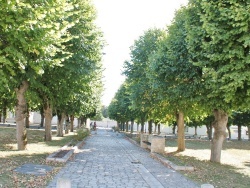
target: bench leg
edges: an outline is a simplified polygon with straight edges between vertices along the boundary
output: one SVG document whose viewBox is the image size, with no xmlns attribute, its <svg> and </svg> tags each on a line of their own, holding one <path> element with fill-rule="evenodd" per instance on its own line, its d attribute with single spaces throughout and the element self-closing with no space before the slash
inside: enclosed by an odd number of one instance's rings
<svg viewBox="0 0 250 188">
<path fill-rule="evenodd" d="M 140 146 L 143 148 L 147 148 L 148 147 L 147 144 L 142 141 L 141 140 Z"/>
<path fill-rule="evenodd" d="M 151 148 L 151 150 L 152 154 L 153 152 L 158 153 L 164 153 L 165 151 L 165 139 L 161 139 L 163 138 L 159 139 L 156 138 L 152 139 Z"/>
<path fill-rule="evenodd" d="M 140 146 L 143 148 L 147 148 L 147 144 L 142 141 L 147 141 L 147 135 L 141 134 L 140 137 Z"/>
</svg>

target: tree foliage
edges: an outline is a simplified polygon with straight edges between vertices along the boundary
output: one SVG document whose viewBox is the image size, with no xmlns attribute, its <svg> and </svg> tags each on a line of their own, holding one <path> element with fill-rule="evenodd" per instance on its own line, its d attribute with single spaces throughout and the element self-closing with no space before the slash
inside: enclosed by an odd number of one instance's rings
<svg viewBox="0 0 250 188">
<path fill-rule="evenodd" d="M 101 32 L 97 29 L 94 23 L 95 15 L 95 11 L 93 6 L 89 0 L 85 1 L 78 0 L 70 1 L 66 0 L 46 1 L 34 0 L 36 1 L 18 1 L 13 0 L 1 2 L 0 13 L 5 19 L 0 19 L 0 66 L 1 84 L 7 85 L 7 90 L 0 89 L 1 92 L 12 91 L 15 89 L 17 97 L 16 112 L 17 116 L 16 119 L 18 132 L 17 137 L 21 144 L 18 145 L 18 149 L 25 149 L 26 145 L 25 137 L 25 130 L 23 124 L 26 111 L 26 104 L 25 93 L 28 91 L 37 96 L 36 99 L 40 98 L 40 103 L 47 109 L 49 114 L 48 118 L 52 118 L 52 107 L 69 114 L 85 115 L 93 113 L 97 108 L 100 103 L 100 98 L 102 90 L 101 76 L 102 72 L 101 63 L 100 65 L 103 44 Z M 51 137 L 46 132 L 46 136 Z"/>
<path fill-rule="evenodd" d="M 167 32 L 154 29 L 148 31 L 135 42 L 131 49 L 131 61 L 126 61 L 124 65 L 125 69 L 124 73 L 128 78 L 130 85 L 129 99 L 131 99 L 133 108 L 145 113 L 143 114 L 145 119 L 150 117 L 159 118 L 160 122 L 171 114 L 183 119 L 185 114 L 186 119 L 204 121 L 209 120 L 206 124 L 208 128 L 208 132 L 211 133 L 211 125 L 214 127 L 214 133 L 212 143 L 210 160 L 214 162 L 220 162 L 220 157 L 223 141 L 225 140 L 228 118 L 233 110 L 246 111 L 249 107 L 249 78 L 250 36 L 249 32 L 250 18 L 249 11 L 250 7 L 250 3 L 244 0 L 238 1 L 233 0 L 223 1 L 216 1 L 190 0 L 189 4 L 177 11 L 172 23 L 167 28 Z M 214 121 L 211 120 L 211 114 L 214 114 Z M 178 123 L 184 124 L 185 123 L 177 119 Z M 118 97 L 114 103 L 119 104 Z M 179 150 L 186 148 L 183 144 Z"/>
<path fill-rule="evenodd" d="M 120 87 L 108 108 L 108 115 L 110 119 L 113 119 L 119 122 L 123 123 L 134 120 L 135 118 L 134 110 L 131 108 L 132 102 L 130 98 L 130 92 L 129 88 L 130 86 L 128 82 L 126 80 Z"/>
<path fill-rule="evenodd" d="M 149 81 L 149 75 L 148 77 L 149 68 L 150 56 L 157 51 L 159 42 L 164 38 L 165 32 L 160 29 L 149 29 L 137 40 L 136 40 L 131 48 L 131 61 L 126 61 L 124 64 L 124 73 L 127 77 L 128 81 L 130 84 L 129 88 L 130 92 L 130 98 L 132 103 L 131 106 L 137 113 L 138 117 L 142 124 L 142 131 L 143 129 L 143 125 L 146 120 L 152 118 L 153 107 L 155 94 L 150 88 Z"/>
<path fill-rule="evenodd" d="M 215 129 L 212 144 L 211 156 L 210 161 L 220 162 L 220 156 L 223 140 L 225 139 L 228 116 L 233 109 L 244 109 L 248 108 L 249 92 L 249 77 L 245 76 L 249 71 L 249 24 L 250 18 L 248 13 L 249 7 L 249 2 L 245 1 L 234 1 L 232 0 L 220 2 L 210 1 L 190 1 L 189 5 L 192 11 L 190 15 L 198 15 L 198 18 L 190 22 L 189 26 L 188 35 L 189 47 L 195 64 L 203 69 L 203 77 L 205 90 L 208 95 L 204 100 L 208 109 L 214 110 L 215 120 L 212 125 Z M 195 49 L 199 49 L 199 51 L 194 53 Z M 198 34 L 198 38 L 195 34 Z"/>
</svg>

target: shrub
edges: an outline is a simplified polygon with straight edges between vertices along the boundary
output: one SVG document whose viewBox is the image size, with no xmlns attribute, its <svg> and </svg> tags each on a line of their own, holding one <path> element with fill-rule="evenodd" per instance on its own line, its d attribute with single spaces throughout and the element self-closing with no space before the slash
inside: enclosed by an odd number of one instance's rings
<svg viewBox="0 0 250 188">
<path fill-rule="evenodd" d="M 88 135 L 89 137 L 89 130 L 85 128 L 80 128 L 76 130 L 76 135 L 75 136 L 76 138 L 75 139 L 79 141 L 80 141 L 87 137 Z"/>
<path fill-rule="evenodd" d="M 113 132 L 119 132 L 119 127 L 115 126 L 111 128 L 115 131 Z"/>
</svg>

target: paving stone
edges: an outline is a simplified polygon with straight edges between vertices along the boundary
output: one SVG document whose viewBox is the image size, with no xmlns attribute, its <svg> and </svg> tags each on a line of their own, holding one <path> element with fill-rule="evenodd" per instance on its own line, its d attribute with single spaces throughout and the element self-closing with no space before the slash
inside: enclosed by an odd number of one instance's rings
<svg viewBox="0 0 250 188">
<path fill-rule="evenodd" d="M 198 184 L 188 179 L 174 170 L 168 168 L 159 162 L 151 158 L 149 152 L 128 141 L 122 134 L 118 134 L 99 129 L 98 134 L 94 134 L 87 139 L 83 147 L 79 149 L 79 153 L 75 155 L 75 159 L 73 161 L 67 162 L 67 164 L 54 178 L 47 187 L 50 188 L 54 186 L 57 179 L 70 173 L 72 187 L 89 187 L 98 188 L 103 187 L 130 188 L 153 188 L 157 187 L 170 188 L 196 188 L 200 187 Z"/>
<path fill-rule="evenodd" d="M 29 174 L 33 175 L 42 176 L 46 175 L 46 173 L 52 171 L 53 167 L 45 165 L 34 164 L 30 163 L 27 163 L 21 166 L 16 168 L 14 171 L 20 173 L 25 174 Z"/>
<path fill-rule="evenodd" d="M 71 180 L 67 178 L 63 178 L 65 177 L 57 179 L 57 181 L 56 188 L 71 188 Z"/>
</svg>

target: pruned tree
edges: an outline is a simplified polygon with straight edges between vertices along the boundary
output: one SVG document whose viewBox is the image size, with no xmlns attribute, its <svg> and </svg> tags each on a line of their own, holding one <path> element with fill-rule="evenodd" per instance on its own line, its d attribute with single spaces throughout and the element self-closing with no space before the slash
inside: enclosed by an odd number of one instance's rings
<svg viewBox="0 0 250 188">
<path fill-rule="evenodd" d="M 26 147 L 27 139 L 24 121 L 26 114 L 26 104 L 25 93 L 31 85 L 36 83 L 36 77 L 44 72 L 44 66 L 58 66 L 63 59 L 54 58 L 57 53 L 64 53 L 64 47 L 63 43 L 69 40 L 66 31 L 71 25 L 65 20 L 69 17 L 70 11 L 73 7 L 72 4 L 65 0 L 49 2 L 32 1 L 32 3 L 26 2 L 19 3 L 13 0 L 11 1 L 1 2 L 0 14 L 6 18 L 1 20 L 0 29 L 1 34 L 0 38 L 1 44 L 0 48 L 1 50 L 1 66 L 6 78 L 6 76 L 11 77 L 10 81 L 14 84 L 15 91 L 17 96 L 16 111 L 17 135 L 18 149 L 23 151 Z"/>
<path fill-rule="evenodd" d="M 97 101 L 100 101 L 100 90 L 98 90 L 99 94 L 94 95 L 95 100 L 89 100 L 95 92 L 91 89 L 92 85 L 101 89 L 101 74 L 102 70 L 100 62 L 102 54 L 101 51 L 103 44 L 101 32 L 94 25 L 95 11 L 93 5 L 88 1 L 77 1 L 71 2 L 66 0 L 50 1 L 46 2 L 40 1 L 25 2 L 19 3 L 13 0 L 1 4 L 0 11 L 1 15 L 7 18 L 0 21 L 0 63 L 1 69 L 0 73 L 2 77 L 1 83 L 7 83 L 10 90 L 15 90 L 17 99 L 16 114 L 18 149 L 22 150 L 26 148 L 27 140 L 24 122 L 26 115 L 27 107 L 26 94 L 29 89 L 40 98 L 40 104 L 42 104 L 45 117 L 45 141 L 51 141 L 51 123 L 53 108 L 66 112 L 69 104 L 76 105 L 75 101 L 79 101 L 80 108 L 71 108 L 70 114 L 76 113 L 80 114 L 80 110 L 84 111 L 82 107 L 85 103 L 86 113 L 88 113 L 95 107 L 87 108 Z M 80 100 L 74 100 L 77 95 Z"/>
<path fill-rule="evenodd" d="M 241 132 L 242 134 L 241 130 L 242 126 L 244 126 L 249 127 L 250 123 L 250 115 L 249 111 L 242 112 L 236 111 L 234 111 L 232 115 L 232 122 L 233 124 L 238 126 L 238 140 L 239 140 L 243 139 L 241 137 Z"/>
<path fill-rule="evenodd" d="M 139 39 L 135 41 L 133 46 L 131 48 L 131 61 L 124 61 L 124 73 L 127 77 L 128 81 L 130 84 L 129 88 L 131 93 L 130 98 L 132 102 L 131 108 L 137 112 L 140 118 L 141 126 L 141 132 L 145 131 L 144 130 L 144 123 L 148 120 L 153 121 L 150 116 L 150 112 L 151 112 L 154 102 L 155 93 L 150 90 L 149 79 L 148 75 L 149 69 L 150 56 L 156 52 L 158 48 L 158 44 L 162 39 L 166 31 L 159 29 L 150 29 L 145 31 L 143 35 L 139 37 Z M 152 129 L 149 130 L 151 135 Z"/>
<path fill-rule="evenodd" d="M 192 63 L 203 69 L 203 84 L 205 88 L 203 95 L 206 95 L 203 100 L 207 107 L 209 109 L 213 112 L 215 119 L 213 123 L 214 131 L 214 135 L 212 141 L 210 162 L 221 162 L 221 151 L 223 143 L 226 137 L 226 129 L 229 115 L 233 109 L 244 109 L 248 108 L 249 96 L 248 98 L 249 86 L 247 83 L 249 82 L 249 63 L 248 63 L 250 55 L 249 51 L 250 47 L 249 42 L 249 26 L 250 20 L 249 13 L 250 3 L 247 1 L 238 1 L 230 0 L 221 2 L 219 1 L 213 1 L 191 0 L 189 4 L 190 10 L 189 14 L 188 35 L 188 45 L 189 51 L 192 55 Z"/>
<path fill-rule="evenodd" d="M 198 100 L 193 97 L 200 94 L 199 85 L 201 74 L 202 74 L 200 68 L 194 65 L 189 62 L 190 56 L 187 48 L 186 37 L 187 33 L 186 28 L 187 13 L 187 9 L 184 7 L 177 11 L 172 23 L 168 28 L 168 33 L 164 40 L 162 41 L 161 46 L 156 54 L 152 58 L 151 65 L 150 65 L 152 72 L 151 81 L 154 86 L 158 92 L 158 94 L 161 98 L 160 97 L 161 101 L 165 103 L 164 107 L 167 112 L 176 118 L 178 129 L 178 151 L 185 151 L 185 143 L 184 122 L 185 116 L 193 116 L 197 115 L 201 113 L 202 109 L 198 102 Z"/>
</svg>

